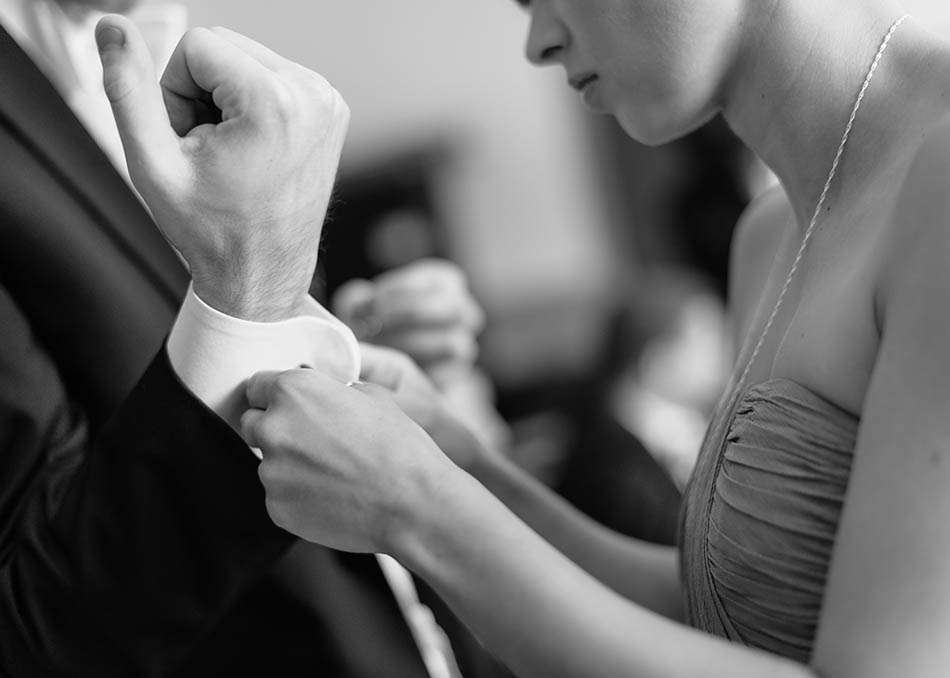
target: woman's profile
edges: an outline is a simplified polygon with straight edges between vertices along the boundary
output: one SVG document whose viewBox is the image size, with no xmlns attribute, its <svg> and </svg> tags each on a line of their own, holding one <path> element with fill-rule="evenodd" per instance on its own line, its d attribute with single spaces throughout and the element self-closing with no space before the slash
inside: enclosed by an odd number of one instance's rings
<svg viewBox="0 0 950 678">
<path fill-rule="evenodd" d="M 260 375 L 249 381 L 245 436 L 265 451 L 261 472 L 274 521 L 300 536 L 341 549 L 390 553 L 434 586 L 481 639 L 520 676 L 950 676 L 950 367 L 950 313 L 950 46 L 887 0 L 525 0 L 532 21 L 526 53 L 538 65 L 559 65 L 589 107 L 613 115 L 631 137 L 653 145 L 681 137 L 719 114 L 778 176 L 782 186 L 757 199 L 740 221 L 733 253 L 731 313 L 744 339 L 687 491 L 678 550 L 652 546 L 615 535 L 585 519 L 517 470 L 484 450 L 442 408 L 425 380 L 405 358 L 367 346 L 362 383 L 346 387 L 307 371 Z"/>
</svg>

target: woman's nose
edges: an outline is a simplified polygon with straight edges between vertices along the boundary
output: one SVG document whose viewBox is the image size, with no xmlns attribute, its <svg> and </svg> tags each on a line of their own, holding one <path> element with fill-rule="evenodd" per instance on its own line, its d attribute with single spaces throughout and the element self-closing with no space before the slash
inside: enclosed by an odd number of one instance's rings
<svg viewBox="0 0 950 678">
<path fill-rule="evenodd" d="M 549 64 L 557 60 L 558 55 L 567 48 L 569 41 L 569 36 L 566 28 L 549 9 L 538 3 L 533 8 L 526 46 L 526 57 L 532 63 L 539 66 Z"/>
</svg>

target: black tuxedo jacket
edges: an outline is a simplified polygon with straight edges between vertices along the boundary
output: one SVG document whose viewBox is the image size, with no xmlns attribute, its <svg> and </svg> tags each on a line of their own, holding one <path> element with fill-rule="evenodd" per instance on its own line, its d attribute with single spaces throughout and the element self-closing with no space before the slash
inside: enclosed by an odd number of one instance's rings
<svg viewBox="0 0 950 678">
<path fill-rule="evenodd" d="M 377 676 L 422 678 L 426 672 L 375 561 L 311 548 L 312 594 L 306 605 L 298 602 L 268 573 L 295 541 L 268 521 L 254 459 L 230 429 L 187 392 L 171 370 L 162 345 L 187 286 L 186 272 L 130 190 L 52 87 L 5 31 L 0 28 L 0 676 Z"/>
</svg>

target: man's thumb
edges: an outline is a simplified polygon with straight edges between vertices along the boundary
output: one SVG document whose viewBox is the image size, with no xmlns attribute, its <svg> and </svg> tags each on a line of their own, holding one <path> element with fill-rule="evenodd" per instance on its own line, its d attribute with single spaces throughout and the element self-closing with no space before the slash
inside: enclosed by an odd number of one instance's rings
<svg viewBox="0 0 950 678">
<path fill-rule="evenodd" d="M 164 104 L 151 56 L 140 32 L 130 20 L 118 15 L 109 15 L 100 20 L 96 29 L 96 39 L 103 67 L 103 85 L 111 104 L 133 178 L 152 174 L 166 158 L 162 157 L 178 145 L 177 137 L 171 127 Z"/>
</svg>

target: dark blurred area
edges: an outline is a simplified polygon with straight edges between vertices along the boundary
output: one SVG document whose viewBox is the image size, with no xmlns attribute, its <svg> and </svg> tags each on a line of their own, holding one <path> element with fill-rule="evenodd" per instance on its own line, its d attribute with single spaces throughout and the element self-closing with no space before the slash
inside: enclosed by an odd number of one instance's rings
<svg viewBox="0 0 950 678">
<path fill-rule="evenodd" d="M 326 254 L 319 261 L 313 292 L 319 297 L 328 298 L 345 282 L 355 277 L 369 279 L 417 260 L 434 257 L 448 258 L 447 236 L 434 199 L 435 177 L 447 153 L 443 146 L 433 144 L 377 160 L 369 167 L 346 171 L 339 178 L 320 250 Z"/>
</svg>

